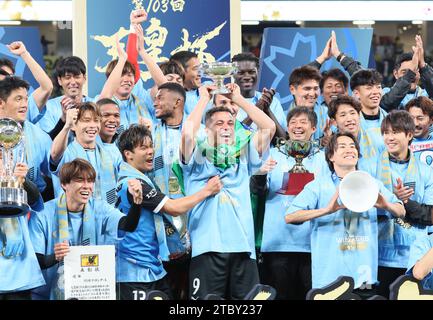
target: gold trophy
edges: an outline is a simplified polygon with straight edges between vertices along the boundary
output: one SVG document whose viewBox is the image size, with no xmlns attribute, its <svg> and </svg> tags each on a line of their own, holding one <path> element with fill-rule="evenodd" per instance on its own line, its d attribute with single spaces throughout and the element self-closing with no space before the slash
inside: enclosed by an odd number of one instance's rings
<svg viewBox="0 0 433 320">
<path fill-rule="evenodd" d="M 214 85 L 218 88 L 211 92 L 211 94 L 227 94 L 231 92 L 224 86 L 224 79 L 230 77 L 237 72 L 237 63 L 219 62 L 213 62 L 209 63 L 201 64 L 200 68 L 201 70 L 202 76 L 212 79 L 214 81 Z"/>
<path fill-rule="evenodd" d="M 27 192 L 23 189 L 21 180 L 20 181 L 13 175 L 16 163 L 20 162 L 24 162 L 24 145 L 23 141 L 24 135 L 22 126 L 17 122 L 8 118 L 0 119 L 0 144 L 2 159 L 2 168 L 0 176 L 0 217 L 15 217 L 23 215 L 29 211 L 29 207 L 27 203 Z"/>
<path fill-rule="evenodd" d="M 294 158 L 296 162 L 292 169 L 285 173 L 284 174 L 282 188 L 276 192 L 285 195 L 297 195 L 302 191 L 305 185 L 314 179 L 314 174 L 309 172 L 302 163 L 302 160 L 307 157 L 313 152 L 317 152 L 318 148 L 313 141 L 309 141 L 287 140 L 280 138 L 277 141 L 276 146 L 280 152 L 289 157 L 289 156 Z"/>
</svg>

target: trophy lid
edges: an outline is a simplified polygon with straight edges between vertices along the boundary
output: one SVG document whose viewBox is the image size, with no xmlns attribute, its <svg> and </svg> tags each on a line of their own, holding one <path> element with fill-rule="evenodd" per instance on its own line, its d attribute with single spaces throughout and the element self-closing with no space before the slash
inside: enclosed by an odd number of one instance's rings
<svg viewBox="0 0 433 320">
<path fill-rule="evenodd" d="M 8 118 L 2 118 L 0 121 L 0 147 L 7 149 L 13 148 L 21 142 L 23 134 L 23 129 L 21 125 L 16 121 L 12 119 Z"/>
</svg>

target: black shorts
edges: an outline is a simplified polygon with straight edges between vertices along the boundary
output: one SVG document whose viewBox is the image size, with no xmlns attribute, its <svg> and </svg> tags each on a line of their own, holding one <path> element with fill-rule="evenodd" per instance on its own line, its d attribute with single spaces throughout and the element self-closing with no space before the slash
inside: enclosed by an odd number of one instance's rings
<svg viewBox="0 0 433 320">
<path fill-rule="evenodd" d="M 153 282 L 121 282 L 116 284 L 117 288 L 117 300 L 146 300 L 147 293 L 154 290 L 158 290 L 163 292 L 167 295 L 169 299 L 172 299 L 172 296 L 170 288 L 167 282 L 166 277 L 161 279 Z"/>
<path fill-rule="evenodd" d="M 256 261 L 250 258 L 248 253 L 224 253 L 208 252 L 192 258 L 190 266 L 189 289 L 190 287 L 190 298 L 194 300 L 201 299 L 205 299 L 208 294 L 214 294 L 225 299 L 244 299 L 247 294 L 252 290 L 255 285 L 259 283 L 259 279 Z"/>
</svg>

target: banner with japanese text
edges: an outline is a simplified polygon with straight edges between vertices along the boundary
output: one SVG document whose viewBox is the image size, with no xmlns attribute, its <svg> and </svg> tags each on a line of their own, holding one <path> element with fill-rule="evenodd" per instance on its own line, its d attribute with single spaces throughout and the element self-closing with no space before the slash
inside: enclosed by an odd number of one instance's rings
<svg viewBox="0 0 433 320">
<path fill-rule="evenodd" d="M 87 0 L 86 4 L 87 40 L 88 95 L 93 97 L 100 92 L 105 81 L 105 70 L 108 63 L 113 59 L 117 58 L 116 41 L 116 33 L 125 46 L 129 28 L 129 18 L 131 10 L 138 9 L 145 9 L 148 13 L 147 21 L 143 25 L 145 36 L 145 46 L 148 53 L 159 63 L 167 61 L 170 56 L 178 51 L 187 50 L 197 53 L 201 62 L 224 61 L 229 61 L 231 52 L 230 41 L 230 0 L 122 0 Z M 142 72 L 141 76 L 147 88 L 151 86 L 150 75 L 144 65 L 140 64 Z"/>
</svg>

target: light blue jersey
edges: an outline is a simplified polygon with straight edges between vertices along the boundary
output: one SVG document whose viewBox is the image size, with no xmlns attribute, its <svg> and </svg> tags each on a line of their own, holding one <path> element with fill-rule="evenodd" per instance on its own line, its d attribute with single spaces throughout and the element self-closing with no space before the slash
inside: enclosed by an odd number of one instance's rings
<svg viewBox="0 0 433 320">
<path fill-rule="evenodd" d="M 62 114 L 62 107 L 60 102 L 65 96 L 59 96 L 59 97 L 48 100 L 45 108 L 45 112 L 42 116 L 37 123 L 40 128 L 47 133 L 50 133 L 54 129 L 58 122 L 61 118 Z M 82 102 L 92 102 L 95 100 L 87 96 L 83 96 Z"/>
<path fill-rule="evenodd" d="M 282 188 L 284 173 L 288 172 L 295 164 L 294 158 L 288 157 L 280 152 L 277 148 L 272 148 L 269 157 L 277 161 L 277 165 L 268 175 L 268 195 L 266 201 L 265 213 L 263 227 L 263 235 L 261 249 L 262 252 L 310 252 L 310 222 L 305 222 L 299 225 L 290 224 L 286 224 L 284 218 L 287 209 L 295 197 L 292 195 L 283 195 L 276 192 Z M 309 172 L 314 173 L 315 178 L 320 179 L 320 175 L 324 172 L 329 173 L 329 168 L 323 152 L 319 151 L 318 153 L 313 154 L 308 157 L 303 159 L 302 163 Z"/>
<path fill-rule="evenodd" d="M 311 245 L 312 267 L 312 288 L 323 288 L 342 276 L 351 276 L 355 282 L 355 289 L 365 284 L 375 284 L 377 280 L 378 258 L 377 231 L 377 209 L 373 207 L 364 213 L 355 213 L 345 209 L 311 220 Z M 311 210 L 327 207 L 338 187 L 340 180 L 335 174 L 325 174 L 306 185 L 304 189 L 293 201 L 286 213 L 293 213 L 299 210 Z M 379 186 L 379 190 L 388 201 L 393 203 L 398 201 L 394 194 L 388 191 L 380 181 L 376 180 Z"/>
<path fill-rule="evenodd" d="M 429 135 L 426 139 L 418 138 L 414 138 L 412 142 L 409 147 L 410 149 L 414 154 L 417 159 L 424 163 L 433 168 L 433 135 L 429 134 Z"/>
<path fill-rule="evenodd" d="M 193 111 L 195 107 L 198 103 L 199 99 L 200 98 L 198 89 L 193 89 L 195 90 L 186 91 L 186 99 L 184 107 L 184 112 L 186 115 L 187 116 Z"/>
<path fill-rule="evenodd" d="M 29 290 L 44 285 L 45 283 L 43 276 L 40 269 L 38 261 L 35 254 L 34 245 L 30 239 L 28 226 L 26 216 L 22 216 L 17 218 L 19 222 L 19 227 L 22 233 L 24 244 L 24 249 L 21 255 L 13 258 L 7 258 L 3 256 L 3 253 L 0 253 L 0 294 L 4 293 L 8 293 Z M 2 241 L 0 239 L 0 246 L 2 245 Z"/>
<path fill-rule="evenodd" d="M 407 266 L 407 270 L 406 274 L 412 275 L 413 269 L 416 263 L 428 253 L 433 247 L 433 235 L 426 236 L 428 235 L 423 235 L 417 237 L 411 246 L 410 250 L 409 261 Z M 433 290 L 433 277 L 432 270 L 422 281 L 423 288 L 427 290 Z"/>
<path fill-rule="evenodd" d="M 118 158 L 114 159 L 112 154 L 109 153 L 102 144 L 97 142 L 95 149 L 85 149 L 75 140 L 69 144 L 58 164 L 51 163 L 53 177 L 52 175 L 55 197 L 58 197 L 62 191 L 58 177 L 60 170 L 64 163 L 70 162 L 77 158 L 80 158 L 86 160 L 91 163 L 96 172 L 96 178 L 94 190 L 94 195 L 95 199 L 107 201 L 109 204 L 114 205 L 117 199 L 116 192 L 116 186 L 119 167 L 120 163 Z"/>
<path fill-rule="evenodd" d="M 30 236 L 32 242 L 36 253 L 44 255 L 50 255 L 54 254 L 54 246 L 59 240 L 58 232 L 59 228 L 57 213 L 59 197 L 47 202 L 46 202 L 43 210 L 32 214 L 29 224 Z M 118 238 L 118 225 L 120 220 L 124 215 L 118 210 L 108 204 L 104 201 L 98 201 L 91 198 L 86 206 L 86 208 L 95 219 L 95 228 L 94 232 L 96 243 L 90 245 L 114 245 Z M 83 241 L 82 236 L 83 213 L 68 213 L 69 245 L 81 245 Z M 37 299 L 45 299 L 54 298 L 53 293 L 55 278 L 59 264 L 54 265 L 54 266 L 43 271 L 46 283 L 45 286 L 32 291 L 33 297 Z"/>
<path fill-rule="evenodd" d="M 397 219 L 387 216 L 380 219 L 379 224 L 379 266 L 398 268 L 406 268 L 408 263 L 410 247 L 417 236 L 427 233 L 427 227 L 415 224 L 411 224 L 401 219 Z M 404 185 L 413 188 L 415 193 L 410 199 L 423 204 L 433 205 L 433 169 L 415 159 L 414 167 L 410 168 L 410 163 L 397 163 L 389 160 L 390 165 L 392 184 L 396 186 L 398 177 L 402 180 Z M 380 163 L 381 167 L 381 170 L 384 165 Z M 381 175 L 384 173 L 377 173 Z"/>
<path fill-rule="evenodd" d="M 48 159 L 52 142 L 49 136 L 44 132 L 40 128 L 28 121 L 24 121 L 24 125 L 25 161 L 29 169 L 27 174 L 27 178 L 36 184 L 40 192 L 44 191 L 46 187 L 46 183 L 42 175 L 52 177 L 49 169 Z M 14 149 L 14 159 L 20 158 L 18 157 L 19 148 Z"/>
<path fill-rule="evenodd" d="M 275 116 L 275 117 L 282 128 L 286 131 L 287 131 L 287 119 L 280 102 L 277 97 L 274 96 L 272 102 L 270 106 L 270 109 Z M 251 104 L 256 105 L 256 104 L 260 99 L 262 95 L 262 93 L 258 91 L 256 91 L 254 97 L 245 99 L 251 103 Z M 246 112 L 242 109 L 240 107 L 236 118 L 241 122 L 247 118 Z M 251 127 L 253 130 L 257 130 L 257 126 L 254 122 L 253 124 L 252 122 Z"/>
<path fill-rule="evenodd" d="M 196 148 L 188 164 L 181 164 L 183 171 L 186 195 L 191 195 L 204 188 L 208 180 L 214 176 L 219 176 L 223 185 L 222 189 L 218 194 L 207 198 L 192 209 L 189 213 L 188 229 L 191 235 L 192 257 L 208 252 L 230 253 L 241 252 L 248 252 L 251 258 L 255 259 L 254 228 L 250 197 L 249 178 L 260 168 L 262 161 L 254 145 L 253 139 L 241 150 L 240 162 L 224 170 L 215 166 Z"/>
<path fill-rule="evenodd" d="M 369 120 L 365 119 L 365 118 L 362 112 L 361 111 L 360 118 L 360 125 L 363 130 L 367 132 L 372 141 L 373 146 L 378 150 L 383 150 L 385 147 L 383 138 L 381 132 L 381 124 L 385 117 L 386 117 L 387 113 L 386 111 L 380 108 L 379 109 L 379 119 L 373 120 Z"/>
<path fill-rule="evenodd" d="M 167 245 L 163 246 L 166 232 L 164 226 L 161 213 L 159 212 L 168 198 L 161 195 L 158 197 L 157 192 L 153 183 L 148 177 L 129 165 L 124 163 L 121 168 L 121 176 L 125 178 L 119 181 L 118 194 L 120 200 L 119 205 L 119 209 L 123 212 L 128 211 L 131 205 L 128 198 L 128 185 L 127 181 L 131 179 L 139 179 L 146 183 L 151 192 L 144 194 L 145 201 L 148 201 L 145 206 L 142 203 L 140 218 L 137 227 L 134 232 L 127 232 L 119 243 L 118 250 L 118 257 L 116 282 L 143 282 L 147 283 L 156 281 L 161 279 L 167 274 L 163 267 L 160 255 L 160 247 L 167 248 Z M 152 202 L 157 197 L 158 201 Z"/>
<path fill-rule="evenodd" d="M 27 116 L 26 119 L 30 122 L 34 124 L 36 124 L 43 115 L 45 112 L 45 105 L 42 112 L 40 111 L 34 98 L 34 97 L 33 93 L 29 95 L 28 104 Z"/>
</svg>

